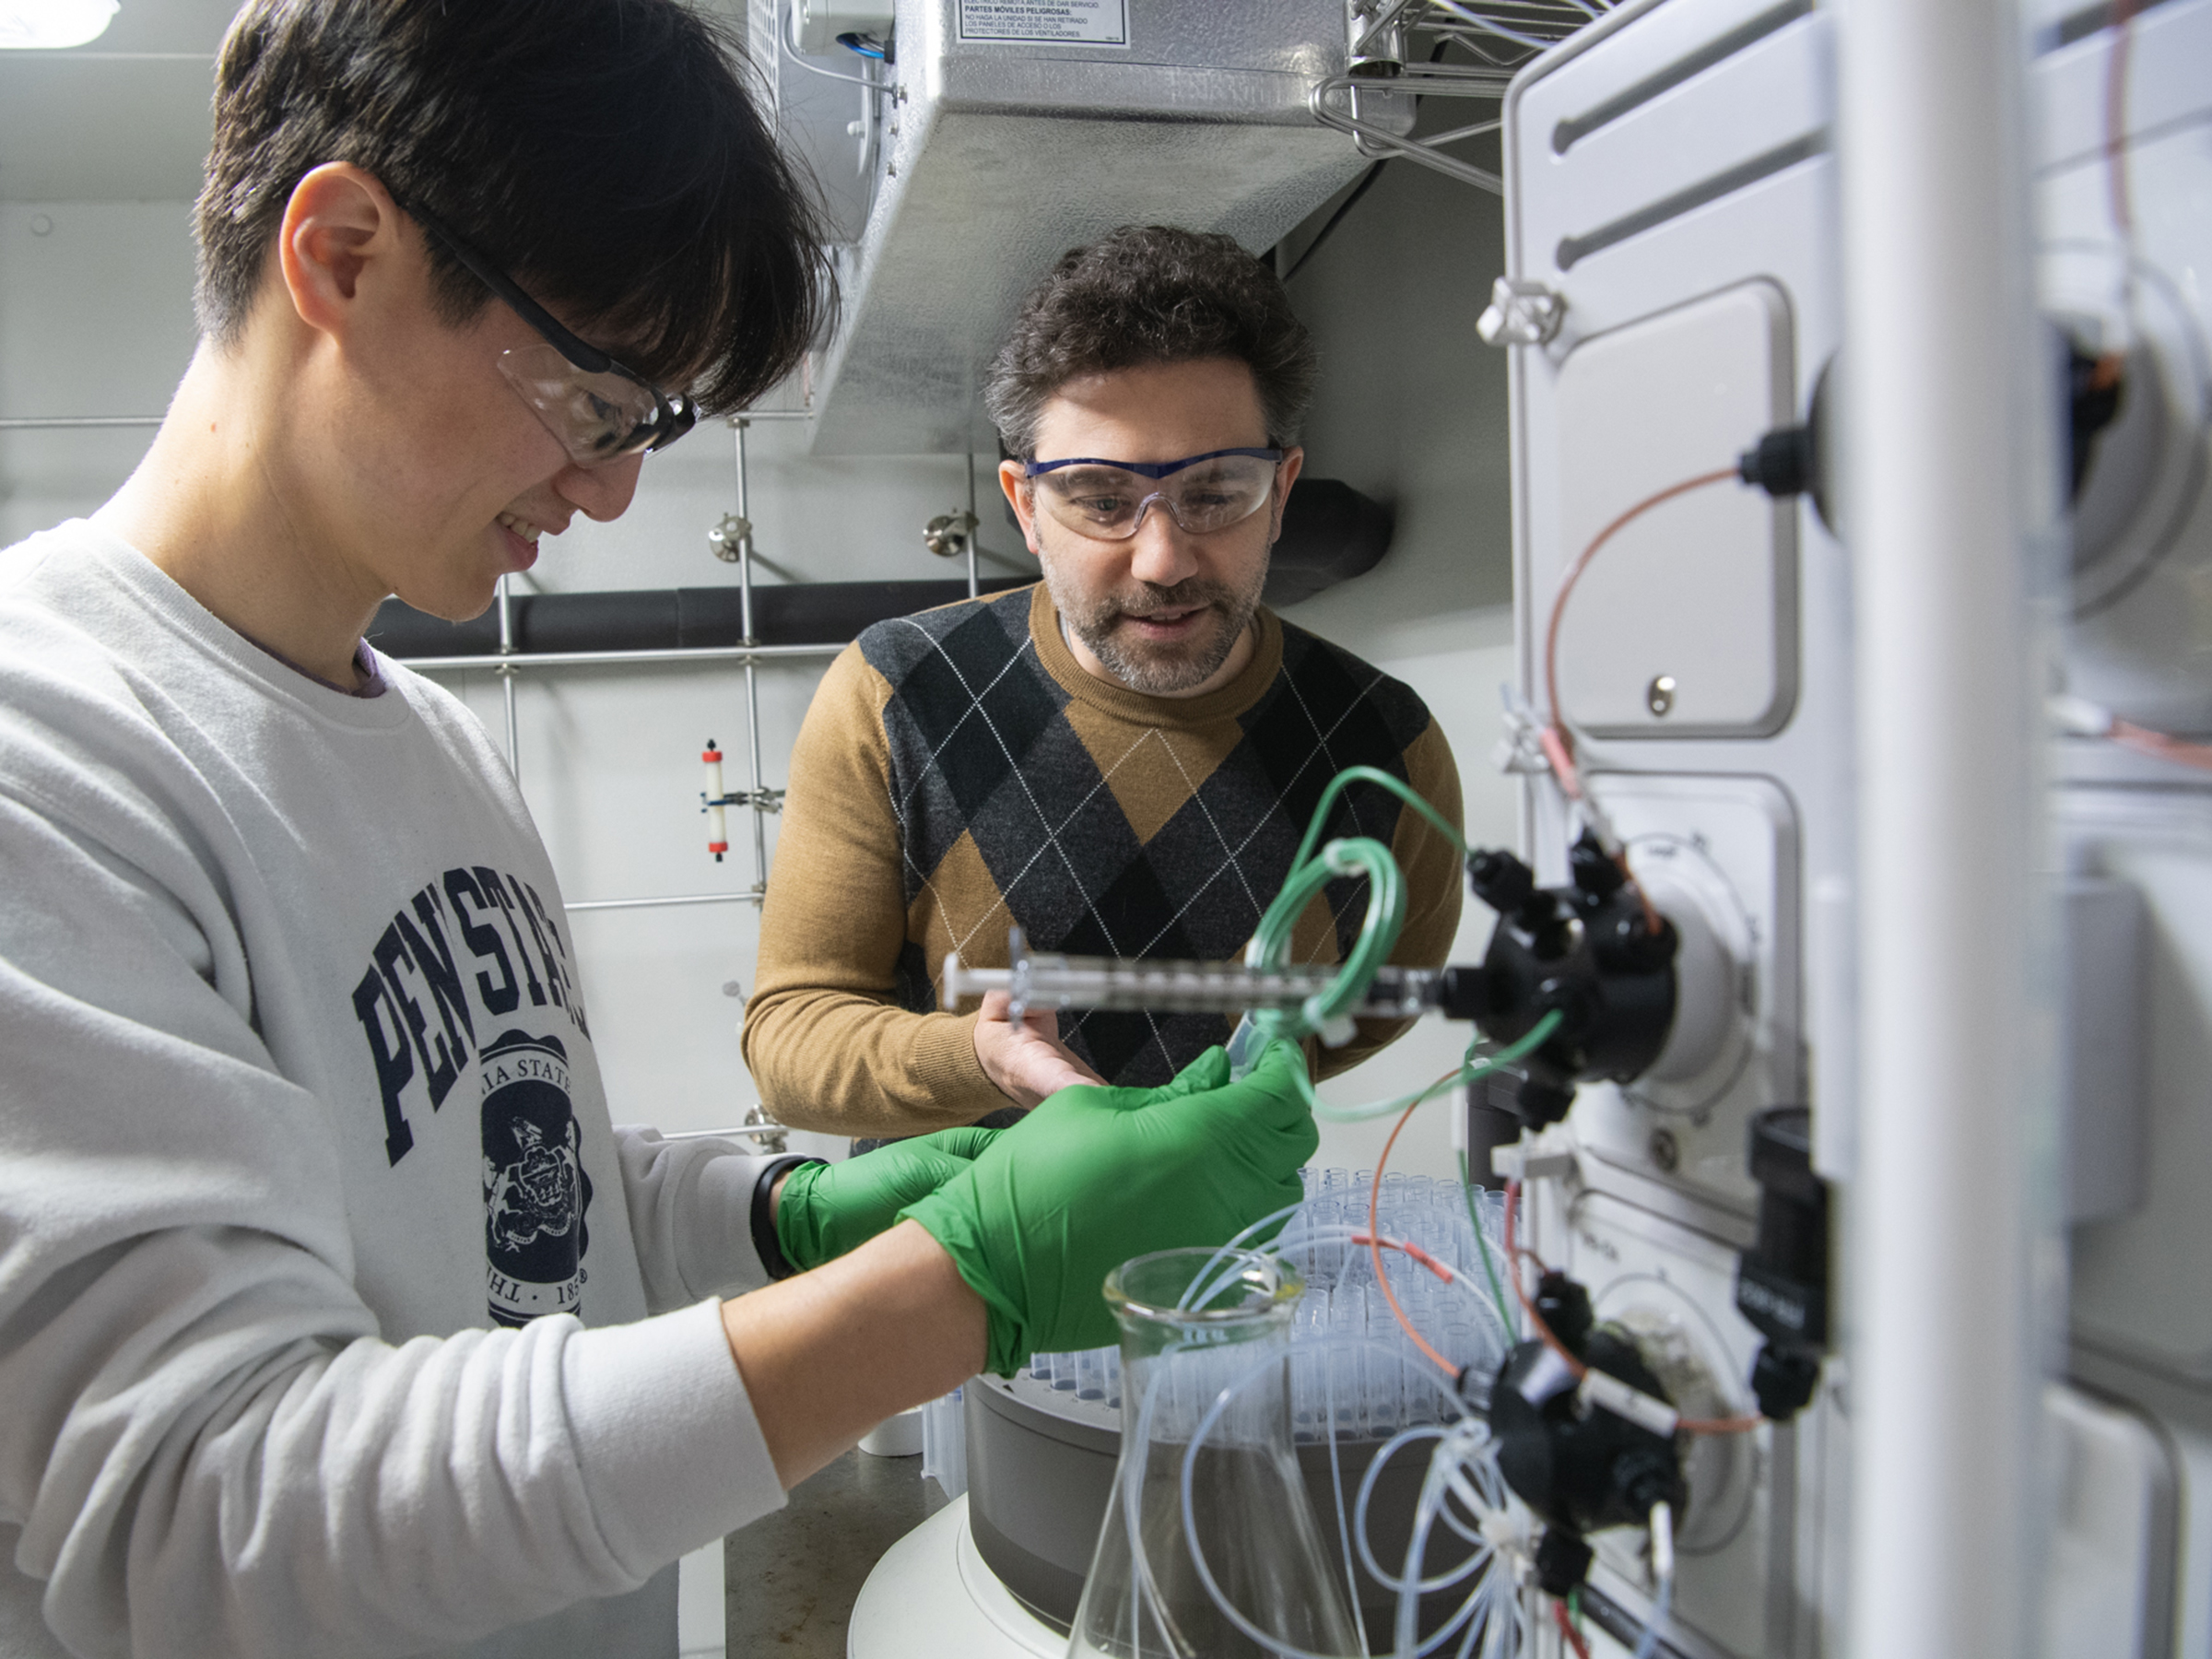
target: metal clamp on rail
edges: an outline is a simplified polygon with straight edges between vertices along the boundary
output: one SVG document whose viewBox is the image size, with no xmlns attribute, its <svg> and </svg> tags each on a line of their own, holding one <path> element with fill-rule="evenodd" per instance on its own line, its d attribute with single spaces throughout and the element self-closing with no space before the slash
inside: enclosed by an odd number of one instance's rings
<svg viewBox="0 0 2212 1659">
<path fill-rule="evenodd" d="M 701 812 L 710 818 L 709 851 L 716 863 L 721 863 L 728 850 L 725 810 L 729 806 L 747 807 L 759 812 L 780 812 L 786 791 L 756 785 L 752 790 L 729 791 L 724 784 L 722 769 L 724 754 L 711 737 L 701 755 L 707 788 L 701 792 Z"/>
</svg>

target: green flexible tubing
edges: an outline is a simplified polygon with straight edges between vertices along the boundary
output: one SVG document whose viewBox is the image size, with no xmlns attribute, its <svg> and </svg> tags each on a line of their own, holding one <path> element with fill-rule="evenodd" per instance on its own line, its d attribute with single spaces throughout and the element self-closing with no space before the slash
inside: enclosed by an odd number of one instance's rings
<svg viewBox="0 0 2212 1659">
<path fill-rule="evenodd" d="M 1272 1012 L 1255 1018 L 1251 1059 L 1274 1036 L 1297 1041 L 1318 1032 L 1360 1004 L 1377 969 L 1386 962 L 1405 923 L 1406 895 L 1404 877 L 1387 846 L 1369 837 L 1336 840 L 1313 852 L 1333 806 L 1347 787 L 1361 781 L 1388 790 L 1425 817 L 1464 857 L 1466 843 L 1457 830 L 1405 781 L 1373 767 L 1355 766 L 1337 774 L 1323 790 L 1282 888 L 1261 919 L 1246 960 L 1255 966 L 1280 966 L 1287 955 L 1293 928 L 1309 902 L 1331 878 L 1365 873 L 1371 886 L 1359 935 L 1333 983 L 1293 1013 Z M 1244 1058 L 1232 1044 L 1232 1057 Z"/>
<path fill-rule="evenodd" d="M 1370 837 L 1336 839 L 1313 851 L 1334 803 L 1349 784 L 1363 781 L 1387 789 L 1427 818 L 1464 856 L 1466 843 L 1457 830 L 1404 781 L 1372 767 L 1358 766 L 1338 773 L 1322 793 L 1288 879 L 1261 919 L 1245 960 L 1254 967 L 1279 967 L 1288 956 L 1292 930 L 1308 904 L 1332 878 L 1364 874 L 1371 887 L 1360 930 L 1343 966 L 1329 986 L 1293 1010 L 1267 1010 L 1247 1015 L 1233 1035 L 1229 1048 L 1237 1076 L 1243 1075 L 1268 1042 L 1278 1038 L 1299 1042 L 1343 1018 L 1361 1004 L 1377 970 L 1387 961 L 1404 924 L 1406 901 L 1405 878 L 1388 847 Z M 1349 1108 L 1333 1107 L 1319 1100 L 1302 1071 L 1299 1088 L 1315 1115 L 1337 1122 L 1358 1122 L 1396 1112 L 1518 1060 L 1547 1041 L 1562 1017 L 1549 1013 L 1521 1039 L 1495 1055 L 1477 1061 L 1478 1032 L 1455 1071 L 1404 1096 Z"/>
<path fill-rule="evenodd" d="M 1361 765 L 1345 769 L 1325 786 L 1292 864 L 1294 869 L 1301 865 L 1311 854 L 1330 809 L 1338 795 L 1352 782 L 1364 782 L 1387 789 L 1425 817 L 1464 857 L 1469 849 L 1460 832 L 1405 781 L 1373 767 Z"/>
<path fill-rule="evenodd" d="M 1500 1318 L 1502 1329 L 1511 1336 L 1515 1333 L 1514 1322 L 1507 1305 L 1496 1268 L 1484 1232 L 1475 1196 L 1475 1188 L 1470 1177 L 1467 1154 L 1463 1150 L 1457 1155 L 1461 1186 L 1489 1289 Z"/>
</svg>

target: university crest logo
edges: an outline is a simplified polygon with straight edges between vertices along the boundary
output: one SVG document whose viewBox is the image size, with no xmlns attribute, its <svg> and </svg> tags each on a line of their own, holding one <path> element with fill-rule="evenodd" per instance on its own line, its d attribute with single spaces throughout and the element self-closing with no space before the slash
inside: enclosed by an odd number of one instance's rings
<svg viewBox="0 0 2212 1659">
<path fill-rule="evenodd" d="M 509 1030 L 485 1050 L 482 1056 L 482 1177 L 485 1206 L 488 1311 L 494 1322 L 513 1327 L 547 1313 L 579 1312 L 589 1241 L 586 1216 L 594 1188 L 582 1162 L 581 1138 L 571 1103 L 567 1055 L 558 1039 Z"/>
</svg>

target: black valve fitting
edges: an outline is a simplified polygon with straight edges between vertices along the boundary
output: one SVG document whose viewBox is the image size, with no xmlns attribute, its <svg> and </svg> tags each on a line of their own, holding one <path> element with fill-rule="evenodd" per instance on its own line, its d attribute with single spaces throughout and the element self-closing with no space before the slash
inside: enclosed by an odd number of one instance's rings
<svg viewBox="0 0 2212 1659">
<path fill-rule="evenodd" d="M 1500 849 L 1483 849 L 1469 853 L 1466 871 L 1473 894 L 1491 909 L 1504 915 L 1515 914 L 1536 889 L 1535 877 L 1528 865 L 1512 853 Z"/>
<path fill-rule="evenodd" d="M 1602 971 L 1618 974 L 1639 975 L 1668 969 L 1678 947 L 1680 939 L 1672 924 L 1661 916 L 1658 931 L 1653 931 L 1648 918 L 1640 905 L 1630 912 L 1616 907 L 1609 915 L 1607 926 L 1592 932 L 1589 945 Z"/>
<path fill-rule="evenodd" d="M 1673 1507 L 1686 1496 L 1686 1487 L 1677 1460 L 1671 1447 L 1664 1453 L 1648 1447 L 1627 1453 L 1615 1464 L 1614 1483 L 1632 1513 L 1640 1519 L 1648 1516 L 1654 1506 L 1664 1501 Z"/>
<path fill-rule="evenodd" d="M 1560 955 L 1570 947 L 1562 930 L 1566 919 L 1558 894 L 1538 888 L 1533 871 L 1512 853 L 1500 850 L 1480 850 L 1468 858 L 1469 885 L 1476 897 L 1528 936 L 1532 948 L 1544 957 Z"/>
<path fill-rule="evenodd" d="M 1829 1206 L 1827 1186 L 1812 1170 L 1810 1112 L 1805 1106 L 1780 1106 L 1755 1114 L 1749 1129 L 1749 1169 L 1760 1190 L 1757 1241 L 1739 1260 L 1735 1298 L 1738 1311 L 1766 1339 L 1755 1360 L 1750 1382 L 1764 1416 L 1785 1421 L 1808 1403 L 1818 1384 L 1822 1352 L 1829 1337 Z"/>
<path fill-rule="evenodd" d="M 2118 416 L 2125 388 L 2125 358 L 2120 353 L 2092 353 L 2069 337 L 2065 342 L 2064 373 L 2068 403 L 2066 440 L 2070 502 L 2080 498 L 2095 452 L 2096 441 Z"/>
<path fill-rule="evenodd" d="M 1440 970 L 1437 1010 L 1444 1018 L 1478 1023 L 1489 1010 L 1488 980 L 1479 968 L 1453 965 Z"/>
<path fill-rule="evenodd" d="M 1835 411 L 1833 406 L 1836 359 L 1831 358 L 1819 372 L 1806 422 L 1768 431 L 1737 459 L 1737 473 L 1743 481 L 1779 500 L 1809 495 L 1824 524 L 1835 531 L 1839 522 L 1834 510 L 1835 468 L 1832 454 Z"/>
<path fill-rule="evenodd" d="M 1816 459 L 1813 428 L 1809 425 L 1776 429 L 1763 435 L 1755 446 L 1739 456 L 1737 470 L 1743 480 L 1775 497 L 1792 497 L 1810 491 L 1816 477 Z"/>
<path fill-rule="evenodd" d="M 1820 1373 L 1820 1355 L 1809 1349 L 1781 1347 L 1771 1341 L 1762 1344 L 1755 1357 L 1750 1377 L 1751 1390 L 1763 1416 L 1778 1424 L 1788 1421 L 1809 1404 L 1817 1389 Z"/>
<path fill-rule="evenodd" d="M 1649 1066 L 1664 1047 L 1675 1014 L 1677 932 L 1662 917 L 1655 930 L 1643 899 L 1594 838 L 1584 838 L 1572 852 L 1575 884 L 1559 888 L 1539 888 L 1526 865 L 1508 853 L 1488 850 L 1471 856 L 1468 868 L 1476 895 L 1500 913 L 1483 963 L 1482 1030 L 1501 1043 L 1518 1041 L 1549 1013 L 1561 1016 L 1550 1038 L 1525 1060 L 1516 1109 L 1525 1124 L 1540 1127 L 1566 1114 L 1576 1081 L 1595 1077 L 1627 1081 Z"/>
<path fill-rule="evenodd" d="M 1538 1542 L 1534 1562 L 1538 1587 L 1552 1597 L 1563 1599 L 1585 1581 L 1594 1555 L 1590 1546 L 1579 1535 L 1565 1528 L 1547 1526 Z"/>
<path fill-rule="evenodd" d="M 1618 861 L 1607 853 L 1593 833 L 1586 830 L 1570 850 L 1569 861 L 1571 878 L 1577 890 L 1592 902 L 1604 902 L 1625 885 L 1626 877 Z"/>
<path fill-rule="evenodd" d="M 1571 1350 L 1579 1351 L 1595 1323 L 1587 1289 L 1562 1271 L 1547 1270 L 1541 1277 L 1533 1304 L 1547 1327 Z"/>
<path fill-rule="evenodd" d="M 1523 1080 L 1514 1097 L 1514 1112 L 1526 1127 L 1540 1129 L 1563 1119 L 1571 1107 L 1573 1097 L 1571 1089 L 1560 1083 L 1533 1074 Z"/>
<path fill-rule="evenodd" d="M 1541 1339 L 1521 1343 L 1509 1354 L 1490 1389 L 1489 1424 L 1500 1441 L 1500 1467 L 1511 1486 L 1549 1526 L 1579 1535 L 1612 1526 L 1643 1524 L 1654 1502 L 1667 1501 L 1678 1516 L 1687 1509 L 1688 1490 L 1676 1441 L 1608 1410 L 1583 1406 L 1575 1372 Z M 1613 1375 L 1642 1393 L 1667 1401 L 1667 1394 L 1630 1335 L 1615 1325 L 1583 1324 L 1579 1340 L 1554 1326 L 1553 1334 L 1586 1366 Z M 1563 1275 L 1547 1274 L 1542 1290 L 1564 1312 L 1578 1304 L 1587 1320 L 1587 1292 Z"/>
</svg>

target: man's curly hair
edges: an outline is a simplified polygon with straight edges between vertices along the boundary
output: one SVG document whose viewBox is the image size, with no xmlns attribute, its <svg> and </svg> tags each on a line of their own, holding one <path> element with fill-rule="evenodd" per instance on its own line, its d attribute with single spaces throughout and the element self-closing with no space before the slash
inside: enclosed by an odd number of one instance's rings
<svg viewBox="0 0 2212 1659">
<path fill-rule="evenodd" d="M 1043 406 L 1060 387 L 1080 376 L 1135 367 L 1213 359 L 1242 360 L 1253 372 L 1270 444 L 1293 444 L 1311 404 L 1317 363 L 1316 348 L 1273 270 L 1229 236 L 1161 226 L 1127 226 L 1065 253 L 1025 300 L 987 374 L 983 401 L 1009 454 L 1023 461 L 1035 459 L 1036 431 Z"/>
</svg>

